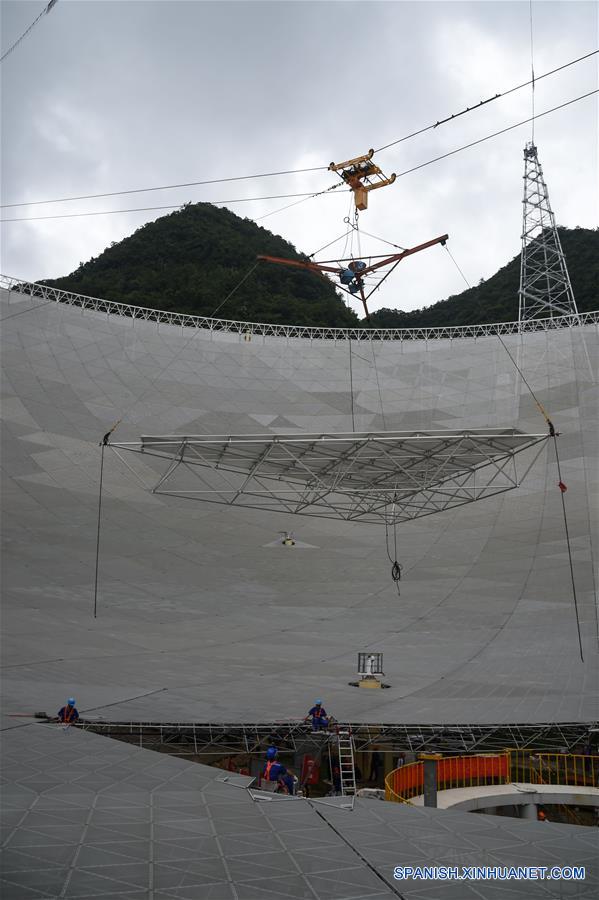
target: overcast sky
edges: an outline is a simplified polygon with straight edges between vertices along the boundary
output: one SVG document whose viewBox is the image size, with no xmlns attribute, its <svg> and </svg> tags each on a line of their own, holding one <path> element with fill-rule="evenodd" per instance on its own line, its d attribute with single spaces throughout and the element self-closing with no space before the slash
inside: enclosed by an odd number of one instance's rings
<svg viewBox="0 0 599 900">
<path fill-rule="evenodd" d="M 329 164 L 376 148 L 530 78 L 529 2 L 173 2 L 60 0 L 2 64 L 2 204 L 7 204 Z M 520 251 L 523 145 L 531 136 L 526 126 L 398 179 L 394 185 L 370 194 L 370 208 L 359 218 L 363 229 L 406 247 L 448 232 L 452 253 L 472 284 L 489 276 Z M 64 274 L 168 210 L 2 224 L 2 273 L 31 280 Z M 566 226 L 596 227 L 598 218 L 597 95 L 537 121 L 535 136 L 557 221 Z M 2 219 L 257 197 L 323 189 L 336 181 L 327 171 L 208 186 L 2 210 Z M 527 88 L 375 156 L 385 173 L 402 171 L 530 116 L 531 92 Z M 596 2 L 540 2 L 533 2 L 535 71 L 537 75 L 599 47 Z M 465 286 L 445 251 L 438 246 L 404 261 L 369 305 L 414 309 L 461 291 Z M 260 222 L 309 254 L 343 232 L 349 196 L 337 191 L 265 218 Z M 536 113 L 597 88 L 597 56 L 537 83 Z M 36 0 L 2 3 L 2 53 L 15 41 L 47 4 Z M 268 200 L 226 204 L 239 215 L 257 219 L 292 201 Z M 385 246 L 364 237 L 362 253 L 384 253 Z"/>
</svg>

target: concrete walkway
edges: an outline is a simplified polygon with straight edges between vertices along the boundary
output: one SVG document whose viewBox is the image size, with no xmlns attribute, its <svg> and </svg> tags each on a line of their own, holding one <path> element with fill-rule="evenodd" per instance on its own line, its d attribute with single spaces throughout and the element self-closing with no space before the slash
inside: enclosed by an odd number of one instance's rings
<svg viewBox="0 0 599 900">
<path fill-rule="evenodd" d="M 438 808 L 443 809 L 453 808 L 470 811 L 499 806 L 515 805 L 542 804 L 546 805 L 557 804 L 594 806 L 599 807 L 599 789 L 590 787 L 559 785 L 543 785 L 528 783 L 511 783 L 502 785 L 489 785 L 439 791 L 437 797 Z M 419 795 L 411 800 L 412 805 L 424 806 L 424 795 Z"/>
</svg>

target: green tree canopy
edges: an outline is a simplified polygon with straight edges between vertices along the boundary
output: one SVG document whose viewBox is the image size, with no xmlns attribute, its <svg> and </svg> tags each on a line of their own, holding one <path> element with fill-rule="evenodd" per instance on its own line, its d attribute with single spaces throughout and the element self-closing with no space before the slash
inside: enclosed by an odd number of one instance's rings
<svg viewBox="0 0 599 900">
<path fill-rule="evenodd" d="M 344 304 L 344 297 L 327 278 L 318 274 L 261 262 L 252 270 L 258 255 L 264 254 L 306 260 L 291 244 L 248 219 L 242 219 L 229 210 L 197 202 L 147 224 L 120 242 L 113 244 L 97 257 L 81 264 L 72 274 L 44 283 L 70 291 L 134 305 L 205 316 L 216 315 L 221 318 L 284 324 L 348 327 L 359 325 L 358 316 Z M 517 320 L 520 258 L 519 254 L 489 279 L 456 295 L 411 312 L 382 308 L 371 315 L 371 327 L 431 327 Z M 599 229 L 560 228 L 559 231 L 579 311 L 599 308 Z"/>
</svg>

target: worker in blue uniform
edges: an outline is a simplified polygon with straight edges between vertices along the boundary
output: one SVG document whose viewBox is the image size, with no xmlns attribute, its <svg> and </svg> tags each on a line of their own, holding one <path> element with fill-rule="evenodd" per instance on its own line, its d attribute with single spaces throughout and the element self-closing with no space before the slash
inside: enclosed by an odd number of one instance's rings
<svg viewBox="0 0 599 900">
<path fill-rule="evenodd" d="M 294 795 L 295 791 L 295 779 L 280 762 L 278 759 L 278 754 L 275 748 L 270 748 L 267 752 L 267 760 L 262 773 L 262 778 L 267 781 L 275 781 L 286 790 L 288 794 Z M 270 752 L 274 750 L 274 753 Z"/>
<path fill-rule="evenodd" d="M 60 709 L 58 713 L 58 720 L 64 725 L 69 725 L 75 723 L 79 718 L 79 714 L 75 706 L 76 702 L 75 698 L 68 698 L 67 704 Z"/>
<path fill-rule="evenodd" d="M 310 718 L 312 719 L 312 731 L 326 730 L 329 725 L 329 718 L 322 704 L 322 700 L 317 699 L 314 706 L 309 711 L 306 720 Z"/>
</svg>

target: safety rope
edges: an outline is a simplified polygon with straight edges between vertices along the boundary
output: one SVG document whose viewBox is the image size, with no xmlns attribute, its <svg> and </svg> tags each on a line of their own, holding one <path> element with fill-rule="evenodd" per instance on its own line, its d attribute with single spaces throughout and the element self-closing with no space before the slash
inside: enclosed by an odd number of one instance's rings
<svg viewBox="0 0 599 900">
<path fill-rule="evenodd" d="M 100 444 L 101 449 L 97 528 L 94 591 L 93 617 L 97 619 L 97 604 L 99 569 L 100 542 L 102 513 L 102 497 L 104 466 L 104 452 L 109 443 L 110 436 L 116 428 L 126 417 L 133 406 L 140 404 L 157 382 L 166 372 L 175 360 L 180 359 L 182 353 L 196 336 L 200 328 L 195 328 L 190 336 L 181 346 L 176 354 L 153 376 L 147 388 L 126 410 L 122 412 L 121 416 L 108 432 L 104 435 Z M 250 275 L 249 271 L 242 281 Z M 259 263 L 255 262 L 254 268 Z M 239 283 L 232 293 L 238 288 Z M 229 298 L 227 297 L 223 303 Z"/>
<path fill-rule="evenodd" d="M 558 473 L 558 483 L 561 499 L 563 519 L 566 538 L 572 591 L 576 616 L 577 629 L 580 657 L 582 662 L 584 662 L 584 658 L 577 596 L 574 573 L 572 553 L 567 514 L 565 503 L 565 494 L 567 488 L 562 479 L 560 460 L 558 449 L 557 435 L 550 422 L 550 433 L 553 440 Z"/>
<path fill-rule="evenodd" d="M 354 398 L 353 383 L 352 349 L 352 341 L 351 336 L 348 336 L 349 360 L 350 395 L 351 409 L 352 430 L 355 434 L 355 432 Z"/>
<path fill-rule="evenodd" d="M 584 663 L 584 657 L 582 641 L 578 603 L 573 563 L 571 544 L 565 500 L 565 494 L 567 487 L 563 481 L 561 473 L 561 468 L 557 438 L 560 433 L 556 431 L 554 426 L 547 412 L 532 389 L 524 374 L 506 345 L 499 333 L 496 335 L 523 381 L 541 414 L 545 420 L 549 431 L 549 436 L 553 442 L 558 473 L 558 487 L 560 491 L 565 534 L 569 563 L 571 585 L 575 611 L 580 657 Z"/>
<path fill-rule="evenodd" d="M 385 526 L 386 550 L 389 560 L 392 564 L 391 573 L 391 577 L 396 586 L 398 596 L 400 596 L 400 589 L 399 584 L 401 580 L 401 574 L 404 567 L 397 561 L 397 523 L 395 517 L 395 512 L 396 496 L 394 496 L 392 508 L 392 517 L 394 548 L 394 553 L 392 557 L 389 544 L 389 528 L 387 519 L 385 516 Z"/>
<path fill-rule="evenodd" d="M 385 532 L 386 550 L 388 558 L 392 565 L 391 570 L 391 577 L 397 589 L 398 596 L 400 596 L 400 591 L 399 584 L 403 567 L 397 560 L 397 523 L 395 517 L 395 510 L 396 496 L 394 496 L 392 508 L 394 552 L 393 556 L 391 555 L 389 541 L 389 528 L 387 519 L 385 516 Z M 384 411 L 382 394 L 373 342 L 371 340 L 371 348 L 374 368 L 377 385 L 384 431 L 387 427 Z"/>
<path fill-rule="evenodd" d="M 94 590 L 93 615 L 95 620 L 97 617 L 97 606 L 98 584 L 99 562 L 101 526 L 102 502 L 103 476 L 104 470 L 104 452 L 110 437 L 122 420 L 119 418 L 104 436 L 100 444 L 101 450 L 100 469 L 98 503 L 96 547 Z"/>
<path fill-rule="evenodd" d="M 579 649 L 581 661 L 584 661 L 577 593 L 575 580 L 570 535 L 564 494 L 568 489 L 562 478 L 558 444 L 557 440 L 558 434 L 546 410 L 536 395 L 517 362 L 499 333 L 497 332 L 497 337 L 534 401 L 548 427 L 549 435 L 553 442 L 558 473 L 558 486 L 560 493 L 564 526 L 568 556 L 571 584 L 576 620 Z M 452 261 L 469 287 L 469 282 L 446 245 L 445 247 Z M 533 96 L 533 129 L 534 127 L 534 94 Z M 532 57 L 532 29 L 531 31 L 531 59 Z M 531 30 L 532 28 L 532 10 L 531 12 Z"/>
<path fill-rule="evenodd" d="M 499 333 L 497 333 L 497 337 L 528 390 L 541 414 L 544 418 L 549 428 L 549 433 L 551 437 L 555 436 L 555 430 L 547 412 L 532 389 L 522 370 L 519 366 Z"/>
</svg>

